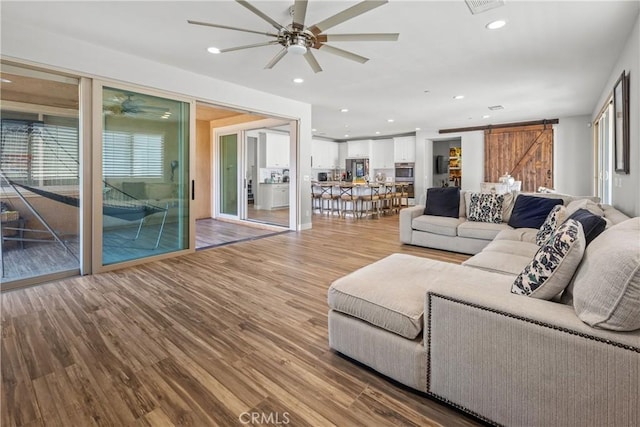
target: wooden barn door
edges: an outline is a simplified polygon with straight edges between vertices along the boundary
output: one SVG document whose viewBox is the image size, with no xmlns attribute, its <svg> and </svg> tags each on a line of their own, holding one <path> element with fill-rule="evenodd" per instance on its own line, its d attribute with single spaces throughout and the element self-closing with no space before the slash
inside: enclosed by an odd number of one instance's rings
<svg viewBox="0 0 640 427">
<path fill-rule="evenodd" d="M 507 173 L 522 182 L 522 191 L 534 192 L 541 186 L 549 188 L 554 188 L 553 175 L 553 129 L 551 124 L 504 128 L 494 128 L 485 131 L 485 182 L 498 182 L 499 177 Z"/>
</svg>

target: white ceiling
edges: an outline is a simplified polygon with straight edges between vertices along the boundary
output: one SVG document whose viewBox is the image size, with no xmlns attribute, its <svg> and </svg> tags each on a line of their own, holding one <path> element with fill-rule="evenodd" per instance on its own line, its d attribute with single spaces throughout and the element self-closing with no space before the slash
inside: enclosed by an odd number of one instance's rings
<svg viewBox="0 0 640 427">
<path fill-rule="evenodd" d="M 398 42 L 336 42 L 332 44 L 370 58 L 366 64 L 360 64 L 320 51 L 313 51 L 324 71 L 315 75 L 303 58 L 289 54 L 270 71 L 262 68 L 280 50 L 277 45 L 215 55 L 206 52 L 208 46 L 223 48 L 268 41 L 265 36 L 221 29 L 189 25 L 187 19 L 205 21 L 268 32 L 275 30 L 267 23 L 234 1 L 50 2 L 15 2 L 2 0 L 2 21 L 15 20 L 55 32 L 183 68 L 201 74 L 309 103 L 313 105 L 313 125 L 318 135 L 340 139 L 374 136 L 376 131 L 389 135 L 415 131 L 416 127 L 424 129 L 439 129 L 591 114 L 640 11 L 640 1 L 505 1 L 505 6 L 473 16 L 463 1 L 394 1 L 332 28 L 326 33 L 400 32 Z M 311 25 L 353 5 L 356 1 L 309 0 L 306 24 Z M 287 25 L 292 20 L 287 10 L 293 1 L 267 1 L 253 0 L 253 4 L 277 21 Z M 484 26 L 494 19 L 506 19 L 507 25 L 500 30 L 488 31 Z M 493 112 L 486 107 L 502 104 L 505 110 Z M 306 81 L 298 86 L 291 81 L 299 76 Z M 457 94 L 466 95 L 462 101 L 452 99 Z M 349 108 L 349 113 L 340 113 L 340 108 Z"/>
</svg>

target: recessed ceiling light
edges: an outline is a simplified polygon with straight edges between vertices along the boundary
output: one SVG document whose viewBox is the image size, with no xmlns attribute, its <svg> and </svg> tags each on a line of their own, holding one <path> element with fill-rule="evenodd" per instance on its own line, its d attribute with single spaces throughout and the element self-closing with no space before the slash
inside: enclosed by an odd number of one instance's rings
<svg viewBox="0 0 640 427">
<path fill-rule="evenodd" d="M 294 77 L 293 82 L 299 84 L 304 82 L 304 79 L 300 78 L 295 78 Z"/>
<path fill-rule="evenodd" d="M 424 90 L 424 93 L 430 93 L 430 90 Z"/>
<path fill-rule="evenodd" d="M 316 128 L 312 128 L 312 132 L 317 132 L 317 129 Z"/>
<path fill-rule="evenodd" d="M 483 115 L 482 118 L 485 119 L 492 117 L 489 115 Z"/>
<path fill-rule="evenodd" d="M 494 111 L 501 110 L 505 108 L 501 105 L 495 105 L 493 106 L 489 106 L 488 109 Z"/>
<path fill-rule="evenodd" d="M 2 83 L 12 83 L 12 81 L 4 78 L 1 78 L 0 81 Z"/>
<path fill-rule="evenodd" d="M 343 113 L 345 113 L 349 111 L 349 109 L 347 108 L 342 108 L 340 111 Z"/>
<path fill-rule="evenodd" d="M 378 135 L 382 132 L 379 131 L 376 131 L 375 134 Z"/>
<path fill-rule="evenodd" d="M 349 134 L 345 134 L 344 137 L 349 137 Z"/>
<path fill-rule="evenodd" d="M 415 129 L 416 131 L 420 131 L 422 129 L 420 127 L 416 127 Z"/>
<path fill-rule="evenodd" d="M 210 47 L 206 50 L 210 53 L 214 54 L 218 54 L 220 53 L 220 49 L 216 47 Z"/>
<path fill-rule="evenodd" d="M 463 95 L 457 95 L 453 97 L 454 99 L 459 100 L 464 99 L 465 96 Z"/>
<path fill-rule="evenodd" d="M 387 122 L 392 123 L 396 120 L 393 119 L 388 119 Z"/>
<path fill-rule="evenodd" d="M 502 20 L 497 20 L 489 23 L 486 26 L 487 29 L 492 30 L 499 29 L 505 26 L 506 25 L 506 21 Z"/>
</svg>

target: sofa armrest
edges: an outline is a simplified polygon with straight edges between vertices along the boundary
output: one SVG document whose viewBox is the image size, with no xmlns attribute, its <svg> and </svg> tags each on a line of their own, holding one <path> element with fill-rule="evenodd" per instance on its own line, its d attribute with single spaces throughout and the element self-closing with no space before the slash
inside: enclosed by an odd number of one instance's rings
<svg viewBox="0 0 640 427">
<path fill-rule="evenodd" d="M 428 359 L 427 392 L 464 410 L 496 423 L 506 425 L 628 425 L 640 422 L 640 411 L 637 404 L 637 391 L 640 386 L 640 331 L 622 333 L 591 328 L 578 319 L 571 306 L 511 294 L 504 287 L 478 286 L 463 283 L 458 285 L 447 282 L 447 286 L 434 285 L 426 295 L 424 341 Z"/>
<path fill-rule="evenodd" d="M 405 208 L 400 211 L 399 225 L 400 233 L 400 240 L 402 243 L 411 244 L 412 242 L 412 223 L 413 219 L 424 214 L 425 205 L 416 205 L 414 206 Z"/>
</svg>

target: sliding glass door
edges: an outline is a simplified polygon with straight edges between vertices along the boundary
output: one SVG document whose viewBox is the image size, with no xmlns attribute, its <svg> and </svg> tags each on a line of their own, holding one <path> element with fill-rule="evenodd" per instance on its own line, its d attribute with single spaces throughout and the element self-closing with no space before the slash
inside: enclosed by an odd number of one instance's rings
<svg viewBox="0 0 640 427">
<path fill-rule="evenodd" d="M 102 108 L 101 119 L 101 173 L 99 182 L 101 211 L 101 265 L 106 266 L 182 250 L 189 248 L 189 103 L 119 88 L 103 86 L 101 90 Z"/>
<path fill-rule="evenodd" d="M 238 217 L 238 146 L 238 134 L 220 135 L 219 142 L 220 175 L 219 179 L 220 185 L 220 213 L 227 216 Z"/>
<path fill-rule="evenodd" d="M 80 272 L 80 183 L 81 157 L 79 127 L 79 80 L 75 78 L 3 64 L 2 70 L 0 122 L 0 263 L 2 290 L 75 274 Z"/>
</svg>

